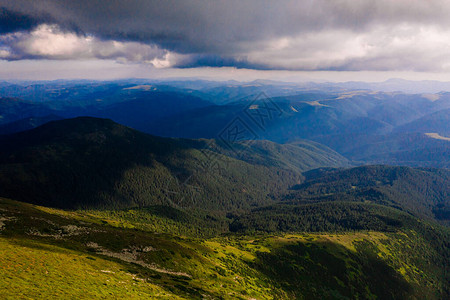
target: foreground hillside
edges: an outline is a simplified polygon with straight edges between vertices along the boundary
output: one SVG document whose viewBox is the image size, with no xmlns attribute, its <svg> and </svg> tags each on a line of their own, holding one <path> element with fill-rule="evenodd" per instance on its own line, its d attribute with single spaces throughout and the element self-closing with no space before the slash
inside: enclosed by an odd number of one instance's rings
<svg viewBox="0 0 450 300">
<path fill-rule="evenodd" d="M 432 236 L 448 243 L 448 232 L 412 219 L 410 225 L 400 227 L 394 232 L 376 232 L 370 231 L 322 234 L 315 233 L 283 234 L 230 235 L 205 239 L 159 234 L 133 228 L 129 225 L 83 212 L 57 210 L 0 198 L 0 286 L 4 297 L 43 298 L 73 298 L 86 299 L 95 297 L 177 299 L 221 298 L 226 299 L 311 299 L 316 298 L 347 299 L 442 299 L 449 295 L 447 287 L 449 258 L 443 247 L 428 242 Z"/>
</svg>

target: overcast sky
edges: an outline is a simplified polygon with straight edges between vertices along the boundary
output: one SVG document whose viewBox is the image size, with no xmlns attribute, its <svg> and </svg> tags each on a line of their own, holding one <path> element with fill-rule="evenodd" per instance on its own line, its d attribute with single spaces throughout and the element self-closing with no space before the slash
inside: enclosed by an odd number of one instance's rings
<svg viewBox="0 0 450 300">
<path fill-rule="evenodd" d="M 382 80 L 392 77 L 402 77 L 408 79 L 434 79 L 450 81 L 450 1 L 428 0 L 370 0 L 234 1 L 203 1 L 95 0 L 0 0 L 0 78 L 7 79 L 19 78 L 38 79 L 73 78 L 95 78 L 197 76 L 222 79 L 231 78 L 240 80 L 262 78 L 293 80 Z"/>
</svg>

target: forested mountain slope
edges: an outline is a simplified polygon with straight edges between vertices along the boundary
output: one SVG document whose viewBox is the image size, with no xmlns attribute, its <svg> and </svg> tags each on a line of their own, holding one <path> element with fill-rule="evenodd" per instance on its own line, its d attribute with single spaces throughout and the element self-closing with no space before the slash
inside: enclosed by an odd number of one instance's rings
<svg viewBox="0 0 450 300">
<path fill-rule="evenodd" d="M 101 207 L 118 208 L 153 205 L 167 205 L 225 211 L 245 209 L 251 206 L 270 202 L 289 187 L 302 182 L 301 172 L 322 166 L 348 166 L 346 159 L 329 149 L 316 143 L 303 142 L 291 145 L 279 145 L 265 141 L 255 141 L 251 143 L 230 143 L 201 140 L 168 139 L 147 135 L 105 119 L 87 118 L 77 118 L 48 123 L 36 129 L 0 138 L 0 195 L 49 206 L 72 208 L 79 207 Z"/>
</svg>

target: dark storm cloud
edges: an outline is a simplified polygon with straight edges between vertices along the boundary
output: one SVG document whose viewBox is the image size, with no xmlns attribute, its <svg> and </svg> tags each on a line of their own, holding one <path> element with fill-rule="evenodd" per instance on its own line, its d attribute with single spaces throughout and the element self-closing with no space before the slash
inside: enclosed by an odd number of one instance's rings
<svg viewBox="0 0 450 300">
<path fill-rule="evenodd" d="M 189 1 L 141 1 L 137 0 L 117 1 L 79 0 L 75 1 L 53 0 L 29 1 L 24 0 L 8 1 L 0 0 L 4 13 L 0 23 L 0 33 L 29 30 L 31 34 L 39 23 L 52 25 L 57 23 L 59 31 L 75 31 L 79 37 L 93 36 L 99 41 L 137 42 L 172 53 L 171 61 L 167 60 L 168 65 L 182 67 L 211 66 L 232 66 L 245 68 L 317 70 L 330 69 L 402 69 L 443 68 L 440 59 L 445 55 L 449 42 L 447 37 L 439 38 L 449 32 L 449 20 L 450 6 L 447 1 L 399 0 L 393 1 L 327 0 L 309 1 Z M 3 38 L 3 48 L 17 59 L 21 58 L 19 47 L 23 53 L 29 53 L 25 36 L 11 48 Z M 422 45 L 409 53 L 414 56 L 404 59 L 404 50 L 423 42 L 432 43 L 433 51 Z M 139 55 L 135 52 L 134 56 L 149 60 L 153 59 L 152 55 Z M 423 58 L 427 66 L 410 64 Z M 83 52 L 91 52 L 91 45 Z M 426 38 L 423 31 L 432 36 Z M 370 61 L 368 68 L 363 64 Z"/>
<path fill-rule="evenodd" d="M 29 30 L 41 22 L 36 19 L 30 16 L 9 10 L 4 8 L 0 8 L 0 34 L 8 33 L 23 30 Z"/>
</svg>

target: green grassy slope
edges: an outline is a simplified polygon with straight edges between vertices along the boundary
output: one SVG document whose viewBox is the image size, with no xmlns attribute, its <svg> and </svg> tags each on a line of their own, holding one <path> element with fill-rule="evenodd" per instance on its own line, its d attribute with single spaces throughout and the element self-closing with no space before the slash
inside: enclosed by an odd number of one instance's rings
<svg viewBox="0 0 450 300">
<path fill-rule="evenodd" d="M 153 233 L 148 231 L 128 228 L 127 224 L 91 215 L 85 212 L 65 211 L 22 203 L 2 198 L 0 202 L 0 288 L 4 298 L 77 298 L 81 299 L 114 297 L 131 298 L 193 299 L 210 298 L 237 299 L 306 299 L 317 298 L 342 299 L 438 299 L 447 297 L 445 274 L 448 260 L 436 259 L 444 256 L 425 240 L 423 233 L 412 228 L 403 227 L 393 232 L 378 232 L 370 231 L 333 234 L 304 233 L 300 234 L 286 234 L 228 235 L 205 239 L 200 239 Z M 428 227 L 429 233 L 438 232 L 438 228 Z"/>
</svg>

